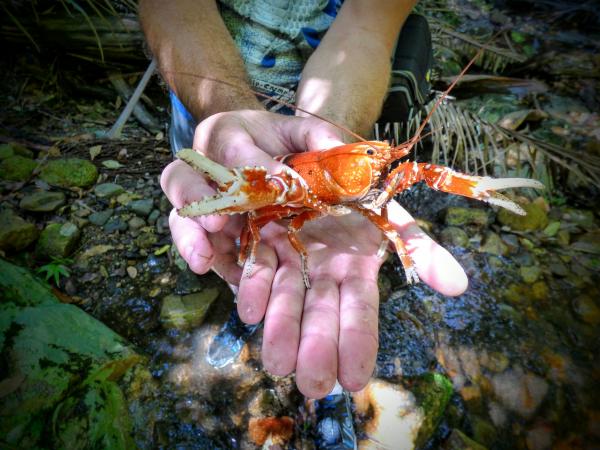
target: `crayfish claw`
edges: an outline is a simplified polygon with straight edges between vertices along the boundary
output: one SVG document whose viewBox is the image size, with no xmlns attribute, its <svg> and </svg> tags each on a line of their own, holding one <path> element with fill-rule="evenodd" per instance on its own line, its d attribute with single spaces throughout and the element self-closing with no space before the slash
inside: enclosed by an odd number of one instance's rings
<svg viewBox="0 0 600 450">
<path fill-rule="evenodd" d="M 182 149 L 175 155 L 180 159 L 185 162 L 198 172 L 205 174 L 209 178 L 221 186 L 231 184 L 240 179 L 239 176 L 233 171 L 213 161 L 209 158 L 198 152 L 192 149 Z"/>
</svg>

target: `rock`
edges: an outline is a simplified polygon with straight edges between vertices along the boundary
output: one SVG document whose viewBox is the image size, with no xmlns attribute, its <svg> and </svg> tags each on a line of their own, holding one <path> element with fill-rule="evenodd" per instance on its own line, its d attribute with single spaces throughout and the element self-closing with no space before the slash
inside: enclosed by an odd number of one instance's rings
<svg viewBox="0 0 600 450">
<path fill-rule="evenodd" d="M 164 298 L 160 314 L 160 320 L 166 328 L 176 328 L 182 330 L 197 327 L 203 322 L 209 308 L 219 295 L 218 288 L 210 288 L 199 292 L 183 296 L 175 295 L 170 295 Z"/>
<path fill-rule="evenodd" d="M 37 212 L 49 212 L 53 211 L 65 203 L 65 194 L 61 192 L 40 191 L 24 196 L 19 205 L 21 209 Z"/>
<path fill-rule="evenodd" d="M 58 159 L 49 161 L 42 169 L 40 173 L 40 178 L 51 185 L 68 188 L 71 187 L 78 187 L 85 188 L 94 184 L 98 176 L 98 172 L 96 166 L 89 161 L 77 158 L 67 158 L 65 159 Z"/>
<path fill-rule="evenodd" d="M 25 270 L 0 260 L 0 290 L 4 294 L 0 341 L 4 346 L 2 351 L 11 356 L 3 363 L 2 402 L 3 418 L 0 422 L 2 448 L 135 448 L 141 433 L 135 436 L 133 423 L 137 418 L 132 419 L 124 390 L 129 383 L 140 382 L 130 369 L 144 361 L 126 342 L 110 329 L 75 306 L 61 303 L 53 295 L 49 287 Z"/>
<path fill-rule="evenodd" d="M 461 228 L 454 226 L 449 226 L 444 228 L 440 234 L 440 239 L 443 244 L 462 247 L 467 248 L 469 245 L 469 238 L 466 232 Z"/>
<path fill-rule="evenodd" d="M 526 442 L 528 450 L 547 450 L 553 448 L 553 431 L 551 427 L 544 424 L 540 424 L 535 426 L 527 432 L 526 437 Z"/>
<path fill-rule="evenodd" d="M 495 395 L 506 408 L 518 414 L 524 418 L 531 418 L 544 399 L 548 390 L 548 383 L 540 377 L 530 372 L 525 372 L 520 368 L 516 368 L 496 375 L 492 379 L 492 385 Z"/>
<path fill-rule="evenodd" d="M 294 420 L 290 417 L 285 416 L 281 417 L 251 418 L 248 425 L 248 432 L 250 440 L 255 444 L 262 447 L 269 438 L 270 442 L 267 448 L 288 448 L 284 446 L 292 437 L 294 429 Z"/>
<path fill-rule="evenodd" d="M 486 447 L 478 443 L 472 439 L 468 437 L 458 429 L 453 429 L 443 446 L 443 449 L 448 450 L 486 450 Z"/>
<path fill-rule="evenodd" d="M 63 224 L 57 223 L 52 223 L 48 224 L 41 234 L 36 246 L 36 253 L 40 256 L 50 258 L 63 258 L 71 254 L 77 245 L 80 235 L 80 230 L 73 224 L 68 222 Z"/>
<path fill-rule="evenodd" d="M 34 160 L 18 155 L 14 155 L 0 161 L 0 179 L 11 181 L 25 181 L 30 178 L 34 170 L 38 165 Z"/>
<path fill-rule="evenodd" d="M 152 247 L 158 240 L 157 236 L 151 231 L 146 231 L 141 233 L 138 237 L 135 238 L 135 244 L 141 249 L 148 249 Z"/>
<path fill-rule="evenodd" d="M 128 208 L 133 212 L 139 216 L 143 217 L 147 217 L 150 213 L 153 207 L 153 199 L 143 199 L 141 200 L 134 200 L 128 203 Z"/>
<path fill-rule="evenodd" d="M 126 270 L 130 278 L 134 279 L 136 278 L 138 273 L 137 269 L 133 266 L 128 266 Z"/>
<path fill-rule="evenodd" d="M 7 145 L 13 150 L 13 154 L 16 155 L 22 156 L 26 158 L 34 159 L 34 152 L 25 146 L 17 142 L 12 141 L 14 142 L 9 142 Z"/>
<path fill-rule="evenodd" d="M 149 215 L 147 220 L 150 225 L 154 225 L 159 217 L 160 215 L 160 211 L 155 209 Z"/>
<path fill-rule="evenodd" d="M 600 308 L 596 304 L 592 297 L 586 294 L 582 294 L 572 300 L 572 308 L 577 318 L 581 321 L 587 324 L 592 325 L 596 325 L 600 324 Z"/>
<path fill-rule="evenodd" d="M 142 218 L 138 217 L 132 217 L 128 222 L 128 226 L 130 230 L 138 230 L 146 225 L 146 223 Z"/>
<path fill-rule="evenodd" d="M 478 416 L 473 416 L 471 419 L 471 423 L 473 431 L 473 438 L 475 441 L 487 446 L 492 447 L 497 438 L 497 433 L 496 429 L 494 425 L 488 421 Z"/>
<path fill-rule="evenodd" d="M 520 247 L 518 237 L 513 234 L 506 233 L 502 233 L 501 238 L 504 244 L 507 245 L 508 249 L 510 253 L 515 253 L 519 251 Z"/>
<path fill-rule="evenodd" d="M 159 209 L 161 213 L 166 214 L 164 213 L 169 213 L 173 207 L 166 196 L 162 195 L 160 198 L 159 205 Z"/>
<path fill-rule="evenodd" d="M 498 352 L 490 352 L 484 351 L 481 355 L 480 360 L 480 364 L 487 369 L 495 373 L 499 373 L 504 371 L 508 367 L 509 363 L 509 358 L 505 354 Z"/>
<path fill-rule="evenodd" d="M 15 154 L 13 148 L 8 144 L 0 144 L 0 160 L 2 160 L 12 156 Z"/>
<path fill-rule="evenodd" d="M 458 207 L 450 207 L 446 209 L 445 218 L 445 224 L 451 226 L 475 225 L 478 226 L 483 227 L 487 225 L 489 221 L 489 216 L 487 211 L 483 209 Z"/>
<path fill-rule="evenodd" d="M 567 222 L 574 224 L 585 230 L 592 230 L 596 228 L 593 211 L 589 210 L 581 210 L 573 208 L 567 207 L 562 210 L 562 219 Z"/>
<path fill-rule="evenodd" d="M 0 250 L 14 252 L 22 250 L 34 242 L 39 237 L 39 231 L 35 225 L 26 221 L 9 209 L 0 210 Z"/>
<path fill-rule="evenodd" d="M 497 220 L 503 225 L 517 231 L 531 231 L 544 229 L 548 224 L 548 216 L 546 210 L 538 203 L 531 203 L 519 205 L 525 210 L 526 214 L 525 216 L 515 214 L 505 209 L 501 209 L 498 213 Z"/>
<path fill-rule="evenodd" d="M 600 255 L 600 230 L 595 230 L 590 232 L 586 233 L 570 246 L 572 250 L 596 255 Z"/>
<path fill-rule="evenodd" d="M 487 253 L 499 256 L 506 256 L 508 253 L 508 247 L 502 240 L 499 235 L 495 233 L 490 231 L 486 236 L 484 243 L 480 247 L 478 251 L 483 253 Z"/>
<path fill-rule="evenodd" d="M 522 278 L 525 283 L 533 283 L 538 280 L 542 273 L 541 267 L 537 266 L 523 266 L 525 267 L 520 267 L 519 271 Z"/>
<path fill-rule="evenodd" d="M 94 191 L 95 195 L 100 198 L 110 198 L 121 193 L 125 192 L 123 187 L 115 183 L 102 183 L 95 186 Z"/>
<path fill-rule="evenodd" d="M 551 258 L 548 267 L 552 274 L 557 276 L 564 277 L 569 274 L 569 270 L 566 264 L 558 257 L 555 256 Z"/>
<path fill-rule="evenodd" d="M 127 230 L 128 224 L 119 217 L 113 217 L 104 225 L 103 229 L 108 233 L 112 233 L 116 231 L 123 231 Z"/>
<path fill-rule="evenodd" d="M 353 394 L 357 414 L 365 418 L 364 425 L 364 430 L 359 430 L 358 435 L 363 432 L 369 436 L 369 440 L 361 441 L 359 445 L 360 449 L 379 448 L 410 448 L 421 447 L 431 438 L 439 423 L 452 393 L 452 383 L 444 376 L 437 373 L 430 373 L 421 377 L 414 379 L 410 391 L 400 385 L 393 384 L 382 380 L 372 379 L 365 389 Z"/>
<path fill-rule="evenodd" d="M 100 211 L 90 214 L 88 218 L 91 223 L 97 226 L 101 226 L 105 225 L 107 221 L 111 218 L 114 213 L 114 209 L 110 208 L 105 210 Z"/>
<path fill-rule="evenodd" d="M 543 232 L 546 236 L 550 237 L 554 237 L 558 232 L 560 230 L 561 224 L 559 221 L 552 221 L 544 228 Z"/>
</svg>

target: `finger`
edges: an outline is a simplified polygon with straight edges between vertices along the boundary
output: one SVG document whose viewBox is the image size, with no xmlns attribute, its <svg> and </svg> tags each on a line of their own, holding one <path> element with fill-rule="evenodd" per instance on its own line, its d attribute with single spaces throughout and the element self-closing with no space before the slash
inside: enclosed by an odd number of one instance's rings
<svg viewBox="0 0 600 450">
<path fill-rule="evenodd" d="M 245 130 L 244 124 L 230 117 L 225 117 L 219 122 L 220 117 L 207 119 L 199 124 L 194 135 L 194 147 L 215 161 L 227 167 L 232 168 L 248 166 L 252 167 L 263 166 L 270 172 L 280 171 L 283 165 L 274 160 L 272 156 L 260 148 L 249 133 Z M 276 137 L 266 131 L 265 135 Z M 283 151 L 279 153 L 287 153 Z"/>
<path fill-rule="evenodd" d="M 411 215 L 395 201 L 388 203 L 388 218 L 390 222 L 398 231 L 405 243 L 408 251 L 415 264 L 418 275 L 421 280 L 434 289 L 444 295 L 455 296 L 462 294 L 468 288 L 468 279 L 464 270 L 452 255 L 444 248 L 438 244 L 417 226 Z"/>
<path fill-rule="evenodd" d="M 322 150 L 345 144 L 343 143 L 340 129 L 320 119 L 310 118 L 296 118 L 291 122 L 285 123 L 286 135 L 288 135 L 290 140 L 289 145 L 295 151 L 305 151 Z"/>
<path fill-rule="evenodd" d="M 169 224 L 174 242 L 182 258 L 186 261 L 193 272 L 200 274 L 206 273 L 212 266 L 215 256 L 211 242 L 208 240 L 206 231 L 195 221 L 180 217 L 174 208 L 169 215 Z"/>
<path fill-rule="evenodd" d="M 378 313 L 379 293 L 376 280 L 356 277 L 344 279 L 340 287 L 340 325 L 339 348 L 339 361 L 338 378 L 341 384 L 349 391 L 357 391 L 363 388 L 367 383 L 374 371 L 378 346 Z"/>
<path fill-rule="evenodd" d="M 276 375 L 283 376 L 292 372 L 296 366 L 303 304 L 305 289 L 301 273 L 299 268 L 283 264 L 276 272 L 271 289 L 271 293 L 265 317 L 262 351 L 263 364 L 266 370 Z"/>
<path fill-rule="evenodd" d="M 169 164 L 163 171 L 161 175 L 161 186 L 171 204 L 176 208 L 180 208 L 195 201 L 198 201 L 205 197 L 214 195 L 215 191 L 211 188 L 203 177 L 196 172 L 188 165 L 182 161 L 178 160 Z M 221 230 L 227 222 L 227 216 L 212 215 L 190 218 L 210 232 L 216 232 Z"/>
<path fill-rule="evenodd" d="M 334 386 L 337 376 L 338 343 L 339 329 L 339 287 L 332 279 L 317 279 L 312 281 L 312 287 L 306 293 L 302 318 L 300 344 L 296 366 L 296 382 L 299 389 L 304 395 L 310 398 L 321 398 L 328 394 Z"/>
<path fill-rule="evenodd" d="M 239 283 L 239 287 L 237 307 L 238 313 L 242 321 L 249 324 L 255 324 L 261 321 L 264 317 L 270 295 L 274 277 L 277 266 L 277 258 L 272 248 L 265 245 L 259 245 L 257 251 L 255 263 L 250 277 L 242 277 Z"/>
</svg>

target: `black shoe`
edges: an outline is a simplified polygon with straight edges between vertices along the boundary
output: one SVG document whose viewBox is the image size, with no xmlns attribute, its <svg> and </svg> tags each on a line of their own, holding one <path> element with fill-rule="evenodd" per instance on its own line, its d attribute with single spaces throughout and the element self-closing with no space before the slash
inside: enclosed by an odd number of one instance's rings
<svg viewBox="0 0 600 450">
<path fill-rule="evenodd" d="M 405 141 L 409 137 L 407 133 L 409 120 L 418 112 L 423 109 L 430 96 L 430 73 L 433 63 L 433 55 L 430 30 L 427 21 L 423 15 L 411 14 L 407 19 L 399 35 L 392 66 L 392 78 L 388 96 L 383 106 L 381 115 L 376 126 L 379 132 L 378 137 L 376 132 L 376 139 L 383 139 L 392 140 L 396 143 Z"/>
</svg>

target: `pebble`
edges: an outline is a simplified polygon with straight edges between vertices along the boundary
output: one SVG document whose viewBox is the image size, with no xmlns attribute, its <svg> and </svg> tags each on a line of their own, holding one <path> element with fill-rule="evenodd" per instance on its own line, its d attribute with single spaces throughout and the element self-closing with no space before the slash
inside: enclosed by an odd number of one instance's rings
<svg viewBox="0 0 600 450">
<path fill-rule="evenodd" d="M 153 199 L 143 199 L 141 200 L 134 200 L 128 203 L 127 206 L 130 210 L 139 216 L 146 217 L 149 215 L 153 207 Z"/>
<path fill-rule="evenodd" d="M 520 274 L 522 278 L 525 283 L 533 283 L 539 279 L 542 273 L 542 269 L 538 266 L 522 266 L 519 270 Z"/>
<path fill-rule="evenodd" d="M 590 325 L 598 325 L 600 322 L 600 308 L 596 304 L 591 296 L 583 294 L 575 298 L 572 302 L 572 308 L 577 318 L 581 321 Z"/>
<path fill-rule="evenodd" d="M 54 192 L 40 191 L 24 196 L 19 204 L 20 208 L 28 211 L 39 212 L 49 212 L 53 211 L 65 203 L 65 195 L 61 192 Z"/>
<path fill-rule="evenodd" d="M 495 395 L 505 407 L 525 418 L 531 418 L 544 399 L 548 391 L 549 387 L 548 383 L 542 378 L 530 372 L 526 372 L 519 368 L 515 368 L 496 375 L 492 378 L 492 385 Z"/>
<path fill-rule="evenodd" d="M 469 245 L 469 237 L 465 231 L 461 228 L 454 226 L 449 226 L 444 228 L 440 234 L 440 238 L 441 242 L 447 245 L 451 245 L 456 246 L 467 248 Z"/>
<path fill-rule="evenodd" d="M 138 217 L 133 217 L 128 221 L 128 225 L 130 230 L 138 230 L 146 225 L 146 223 L 142 218 Z"/>
<path fill-rule="evenodd" d="M 126 270 L 130 278 L 134 279 L 137 277 L 138 273 L 137 269 L 133 266 L 128 266 Z"/>
<path fill-rule="evenodd" d="M 480 247 L 478 251 L 484 253 L 488 253 L 499 256 L 506 256 L 508 253 L 508 245 L 504 244 L 499 235 L 493 232 L 489 232 L 486 236 L 484 243 Z"/>
<path fill-rule="evenodd" d="M 127 230 L 128 224 L 119 217 L 112 217 L 104 226 L 104 230 L 108 233 L 112 233 L 116 231 L 123 231 Z"/>
<path fill-rule="evenodd" d="M 160 215 L 160 211 L 156 209 L 153 209 L 149 216 L 147 220 L 150 225 L 154 225 L 159 217 Z"/>
<path fill-rule="evenodd" d="M 103 183 L 97 185 L 94 189 L 95 195 L 100 198 L 110 198 L 114 196 L 118 195 L 124 192 L 126 190 L 118 184 L 114 183 Z"/>
<path fill-rule="evenodd" d="M 162 216 L 156 221 L 156 229 L 158 234 L 164 234 L 168 232 L 169 228 L 168 217 Z"/>
<path fill-rule="evenodd" d="M 9 209 L 4 209 L 0 211 L 0 250 L 7 251 L 18 251 L 24 249 L 36 240 L 40 232 L 35 225 L 26 221 Z"/>
<path fill-rule="evenodd" d="M 102 226 L 111 218 L 114 213 L 114 209 L 110 208 L 105 210 L 97 212 L 92 213 L 88 218 L 91 223 L 98 226 Z"/>
</svg>

